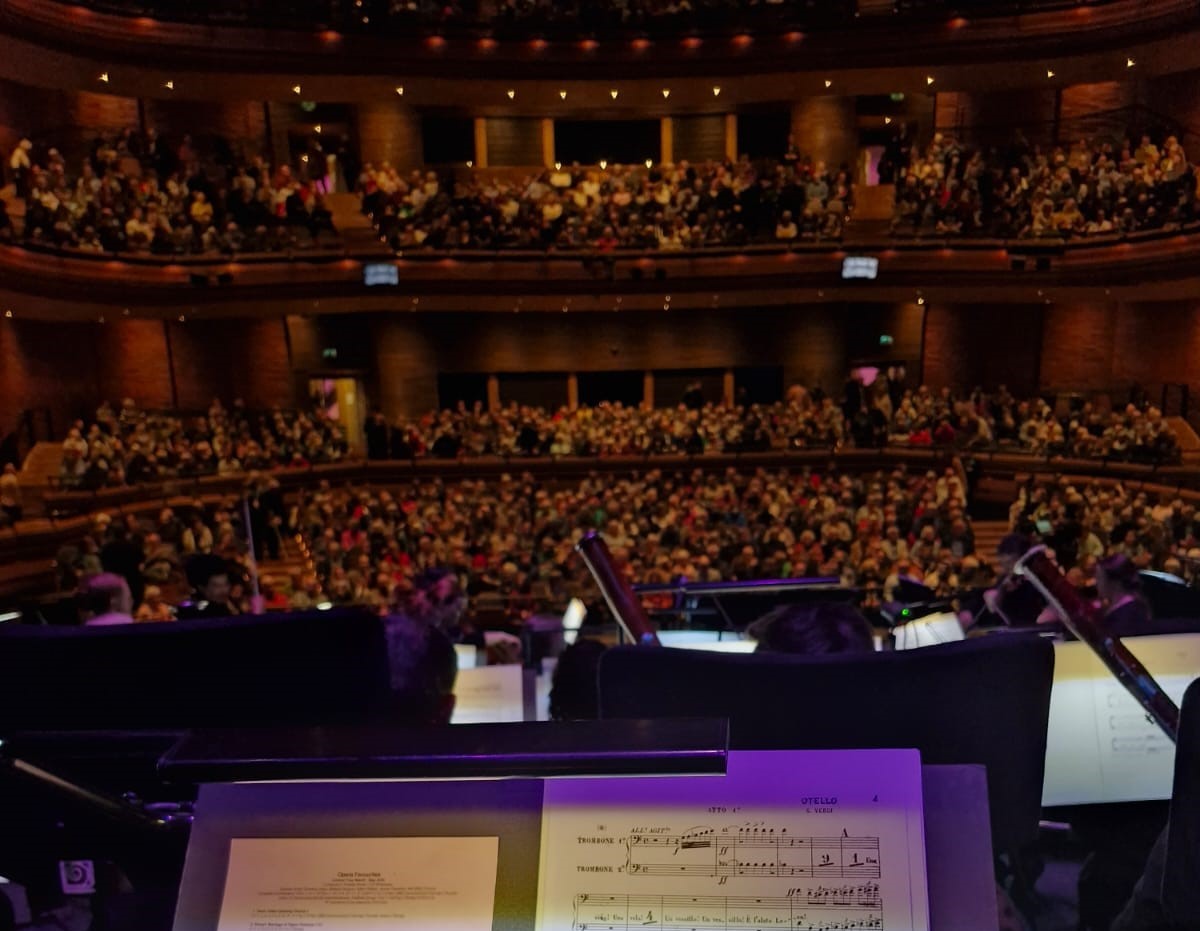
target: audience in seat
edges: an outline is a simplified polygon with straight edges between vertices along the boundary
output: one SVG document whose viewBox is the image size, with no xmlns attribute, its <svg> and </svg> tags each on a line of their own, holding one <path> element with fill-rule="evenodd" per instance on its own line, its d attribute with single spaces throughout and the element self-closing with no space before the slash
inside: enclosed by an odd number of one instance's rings
<svg viewBox="0 0 1200 931">
<path fill-rule="evenodd" d="M 307 413 L 284 412 L 250 413 L 239 400 L 228 410 L 216 400 L 205 414 L 187 416 L 177 413 L 151 413 L 140 410 L 127 398 L 116 411 L 105 402 L 90 425 L 77 421 L 64 441 L 59 480 L 64 488 L 89 488 L 210 475 L 234 475 L 275 468 L 306 468 L 312 463 L 340 461 L 348 450 L 341 426 L 318 410 Z"/>
<path fill-rule="evenodd" d="M 325 159 L 305 157 L 300 171 L 285 165 L 272 169 L 261 157 L 239 158 L 222 139 L 203 157 L 187 134 L 175 147 L 151 130 L 144 135 L 128 130 L 115 137 L 97 136 L 79 170 L 71 168 L 57 148 L 34 145 L 27 139 L 21 141 L 10 157 L 10 168 L 22 206 L 21 233 L 16 233 L 8 208 L 0 216 L 0 239 L 38 247 L 50 247 L 94 253 L 131 253 L 164 256 L 269 252 L 317 246 L 336 238 L 331 215 L 323 200 L 330 181 L 306 167 L 323 165 Z"/>
<path fill-rule="evenodd" d="M 134 623 L 132 615 L 133 602 L 129 586 L 124 578 L 119 575 L 111 573 L 101 573 L 88 579 L 82 592 L 81 609 L 84 613 L 86 626 L 108 626 Z"/>
<path fill-rule="evenodd" d="M 949 236 L 978 235 L 1002 238 L 1065 239 L 1094 236 L 1115 236 L 1137 232 L 1175 229 L 1200 219 L 1197 203 L 1197 177 L 1176 135 L 1159 136 L 1160 147 L 1149 135 L 1130 136 L 1121 141 L 1100 140 L 1092 143 L 1082 140 L 1046 151 L 1019 132 L 1008 146 L 993 148 L 968 147 L 949 133 L 938 133 L 924 150 L 894 144 L 892 156 L 901 160 L 903 148 L 909 150 L 909 163 L 898 166 L 892 231 L 896 234 Z"/>
<path fill-rule="evenodd" d="M 1114 604 L 1130 605 L 1116 621 L 1120 633 L 1128 633 L 1145 615 L 1145 606 L 1138 598 L 1133 570 L 1162 570 L 1193 584 L 1200 582 L 1200 517 L 1195 506 L 1173 495 L 1158 495 L 1127 489 L 1121 481 L 1036 475 L 1023 484 L 1010 510 L 1010 521 L 1014 529 L 1042 540 L 1053 549 L 1056 559 L 1078 587 L 1097 591 Z"/>
<path fill-rule="evenodd" d="M 567 167 L 530 176 L 516 182 L 478 172 L 462 177 L 441 178 L 433 172 L 402 175 L 388 164 L 365 165 L 360 181 L 364 210 L 396 250 L 546 250 L 609 253 L 619 249 L 672 251 L 839 239 L 854 199 L 848 171 L 804 158 L 753 162 L 745 157 L 736 162 L 679 163 L 654 166 Z"/>
</svg>

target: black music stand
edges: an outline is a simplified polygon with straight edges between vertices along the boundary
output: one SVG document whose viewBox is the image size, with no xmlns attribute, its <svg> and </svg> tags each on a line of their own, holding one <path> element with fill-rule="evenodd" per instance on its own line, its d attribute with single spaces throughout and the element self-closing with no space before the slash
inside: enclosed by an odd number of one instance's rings
<svg viewBox="0 0 1200 931">
<path fill-rule="evenodd" d="M 601 714 L 603 718 L 728 716 L 732 749 L 918 748 L 925 764 L 981 764 L 987 767 L 993 843 L 999 851 L 1015 852 L 1038 838 L 1054 656 L 1052 644 L 1040 638 L 1016 634 L 981 638 L 909 651 L 810 657 L 773 654 L 742 655 L 666 649 L 615 648 L 602 658 L 599 674 Z"/>
</svg>

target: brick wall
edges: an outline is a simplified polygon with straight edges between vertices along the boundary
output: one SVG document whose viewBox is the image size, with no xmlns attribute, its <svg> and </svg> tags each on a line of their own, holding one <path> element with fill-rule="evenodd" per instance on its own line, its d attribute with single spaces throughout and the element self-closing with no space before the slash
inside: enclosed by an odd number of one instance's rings
<svg viewBox="0 0 1200 931">
<path fill-rule="evenodd" d="M 376 163 L 388 161 L 401 170 L 422 166 L 423 154 L 421 121 L 413 108 L 404 104 L 398 99 L 360 104 L 355 109 L 360 154 L 362 161 Z M 540 164 L 540 158 L 534 164 Z"/>
<path fill-rule="evenodd" d="M 808 97 L 794 102 L 791 109 L 791 132 L 800 150 L 816 160 L 822 160 L 832 167 L 845 163 L 853 166 L 857 160 L 858 136 L 854 98 L 837 96 Z"/>
<path fill-rule="evenodd" d="M 139 406 L 151 409 L 170 408 L 174 403 L 165 325 L 160 320 L 123 320 L 95 327 L 98 395 L 115 403 L 124 398 L 132 398 Z"/>
<path fill-rule="evenodd" d="M 192 134 L 198 143 L 208 136 L 219 136 L 228 142 L 235 152 L 248 158 L 267 154 L 268 141 L 266 135 L 264 107 L 260 102 L 226 102 L 160 99 L 146 101 L 146 124 L 174 143 L 186 133 Z"/>
<path fill-rule="evenodd" d="M 985 92 L 938 92 L 935 103 L 935 119 L 938 127 L 962 134 L 969 142 L 979 144 L 1003 144 L 1010 141 L 1016 128 L 1021 127 L 1031 141 L 1038 143 L 1052 142 L 1057 103 L 1057 92 L 1053 87 Z"/>
<path fill-rule="evenodd" d="M 1031 394 L 1037 389 L 1039 366 L 1042 356 L 1042 322 L 1045 305 L 948 305 L 926 304 L 923 380 L 932 386 L 968 389 L 978 384 L 989 389 L 1005 383 L 1016 394 Z"/>
<path fill-rule="evenodd" d="M 1057 391 L 1106 391 L 1115 387 L 1113 370 L 1117 306 L 1111 303 L 1056 305 L 1048 306 L 1045 313 L 1040 368 L 1040 384 L 1043 389 Z"/>
<path fill-rule="evenodd" d="M 27 86 L 0 79 L 0 146 L 6 171 L 8 157 L 14 145 L 23 137 L 29 137 L 41 147 L 58 147 L 71 164 L 76 165 L 86 152 L 91 141 L 96 135 L 114 133 L 126 128 L 139 126 L 136 99 L 89 92 L 67 92 Z"/>
<path fill-rule="evenodd" d="M 221 320 L 173 322 L 168 325 L 178 403 L 182 409 L 205 409 L 216 396 L 227 402 L 240 397 L 252 408 L 268 408 L 274 406 L 292 406 L 295 396 L 284 321 L 278 318 L 261 320 Z"/>
<path fill-rule="evenodd" d="M 68 421 L 95 410 L 98 392 L 96 357 L 93 343 L 97 324 L 65 326 L 54 323 L 0 318 L 0 434 L 15 427 L 18 414 L 24 409 L 49 408 L 56 430 L 61 430 Z"/>
</svg>

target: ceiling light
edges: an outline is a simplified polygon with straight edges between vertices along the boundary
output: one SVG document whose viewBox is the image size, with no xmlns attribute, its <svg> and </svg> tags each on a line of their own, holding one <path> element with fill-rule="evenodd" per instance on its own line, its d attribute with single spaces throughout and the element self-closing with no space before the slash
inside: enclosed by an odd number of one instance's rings
<svg viewBox="0 0 1200 931">
<path fill-rule="evenodd" d="M 647 169 L 651 169 L 653 165 L 653 161 L 650 159 L 646 159 L 645 161 L 645 165 Z"/>
<path fill-rule="evenodd" d="M 617 99 L 619 92 L 617 89 L 610 89 L 610 95 L 613 100 Z"/>
<path fill-rule="evenodd" d="M 926 81 L 927 85 L 932 85 L 936 79 L 931 75 L 926 75 Z"/>
<path fill-rule="evenodd" d="M 601 159 L 599 162 L 599 166 L 602 170 L 606 170 L 608 164 L 606 159 Z"/>
<path fill-rule="evenodd" d="M 560 161 L 556 161 L 555 164 L 555 169 L 557 170 L 561 170 L 562 164 Z"/>
<path fill-rule="evenodd" d="M 923 306 L 925 302 L 924 296 L 917 296 L 916 302 L 918 306 Z"/>
<path fill-rule="evenodd" d="M 13 317 L 13 313 L 11 309 L 7 309 L 5 312 L 5 317 L 10 319 Z"/>
<path fill-rule="evenodd" d="M 395 89 L 395 93 L 400 96 L 404 95 L 404 86 L 397 86 Z"/>
<path fill-rule="evenodd" d="M 185 322 L 185 315 L 180 314 L 178 318 L 178 322 L 183 323 Z"/>
<path fill-rule="evenodd" d="M 467 160 L 466 163 L 466 167 L 471 168 L 473 168 L 474 164 L 473 160 Z"/>
<path fill-rule="evenodd" d="M 712 89 L 714 96 L 719 96 L 721 92 L 721 86 L 714 86 Z"/>
<path fill-rule="evenodd" d="M 565 100 L 567 96 L 567 92 L 565 89 L 561 89 L 559 92 L 560 99 Z"/>
<path fill-rule="evenodd" d="M 301 85 L 297 84 L 292 87 L 292 93 L 299 95 L 301 92 Z"/>
<path fill-rule="evenodd" d="M 103 83 L 109 83 L 110 79 L 107 71 L 102 73 L 98 76 L 98 80 Z"/>
<path fill-rule="evenodd" d="M 662 95 L 664 99 L 670 96 L 670 88 L 662 88 Z"/>
<path fill-rule="evenodd" d="M 318 124 L 314 126 L 314 131 L 317 135 L 322 133 L 322 124 Z"/>
<path fill-rule="evenodd" d="M 164 83 L 164 87 L 169 90 L 174 90 L 174 84 L 173 80 L 169 80 Z"/>
<path fill-rule="evenodd" d="M 827 88 L 827 89 L 831 87 L 833 83 L 831 79 L 825 79 L 824 84 L 825 88 Z"/>
<path fill-rule="evenodd" d="M 890 125 L 893 119 L 889 116 L 885 116 L 884 119 L 885 125 Z"/>
<path fill-rule="evenodd" d="M 515 89 L 508 89 L 506 92 L 508 97 L 510 100 L 515 99 L 516 92 Z"/>
<path fill-rule="evenodd" d="M 1126 68 L 1133 68 L 1136 64 L 1135 60 L 1131 57 L 1127 57 L 1126 64 Z"/>
<path fill-rule="evenodd" d="M 1052 69 L 1047 69 L 1046 74 L 1047 79 L 1051 79 L 1055 77 L 1055 73 Z"/>
<path fill-rule="evenodd" d="M 300 157 L 301 162 L 306 163 L 309 161 L 309 157 L 307 153 L 306 154 L 302 154 Z"/>
</svg>

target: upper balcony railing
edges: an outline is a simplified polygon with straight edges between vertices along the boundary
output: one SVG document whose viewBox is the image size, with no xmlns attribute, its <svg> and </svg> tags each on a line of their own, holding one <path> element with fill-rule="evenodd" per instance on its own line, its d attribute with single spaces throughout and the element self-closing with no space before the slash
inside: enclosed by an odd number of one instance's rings
<svg viewBox="0 0 1200 931">
<path fill-rule="evenodd" d="M 262 81 L 276 72 L 322 79 L 320 99 L 351 99 L 366 92 L 347 78 L 376 75 L 508 81 L 556 77 L 570 81 L 612 80 L 616 66 L 622 79 L 668 76 L 749 76 L 814 71 L 992 65 L 1008 68 L 1014 59 L 1073 56 L 1089 68 L 1101 65 L 1085 57 L 1134 51 L 1147 62 L 1168 61 L 1175 65 L 1193 53 L 1183 40 L 1200 25 L 1199 0 L 715 0 L 629 0 L 620 6 L 607 0 L 443 0 L 217 0 L 201 3 L 173 0 L 0 0 L 0 43 L 33 41 L 42 47 L 89 58 L 80 73 L 91 76 L 95 58 L 122 63 L 128 87 L 137 68 L 203 70 L 238 76 L 237 82 L 205 89 L 209 96 L 228 96 L 257 86 L 256 94 L 277 92 Z M 146 87 L 163 86 L 157 74 Z M 29 51 L 13 45 L 10 55 Z"/>
<path fill-rule="evenodd" d="M 1146 7 L 1144 0 L 896 0 L 882 3 L 842 0 L 692 0 L 685 4 L 640 0 L 619 4 L 602 0 L 389 0 L 208 0 L 202 3 L 180 0 L 73 0 L 72 4 L 98 12 L 210 26 L 237 26 L 291 30 L 336 30 L 343 33 L 493 37 L 500 39 L 555 39 L 610 38 L 636 36 L 663 37 L 769 33 L 792 30 L 815 31 L 852 26 L 856 19 L 886 17 L 910 22 L 939 21 L 956 16 L 979 18 L 1004 17 L 1108 6 Z"/>
</svg>

